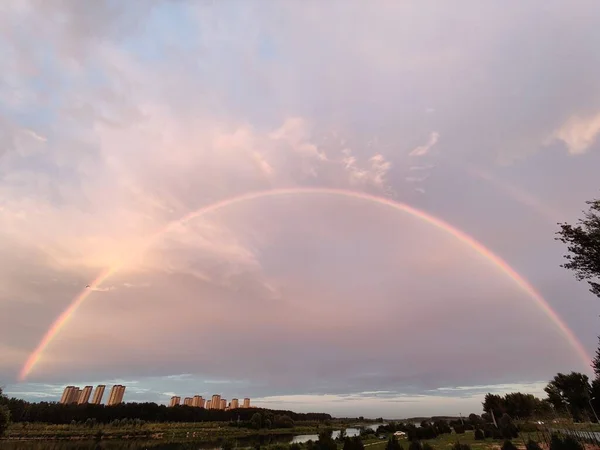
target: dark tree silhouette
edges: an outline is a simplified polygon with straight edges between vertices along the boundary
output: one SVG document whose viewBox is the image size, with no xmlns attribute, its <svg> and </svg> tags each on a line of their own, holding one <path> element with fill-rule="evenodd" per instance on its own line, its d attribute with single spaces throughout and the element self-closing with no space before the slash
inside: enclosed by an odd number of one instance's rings
<svg viewBox="0 0 600 450">
<path fill-rule="evenodd" d="M 591 292 L 600 298 L 600 200 L 594 200 L 585 203 L 590 204 L 589 211 L 584 212 L 584 218 L 580 220 L 574 226 L 566 223 L 560 224 L 561 229 L 558 233 L 558 240 L 566 244 L 568 253 L 564 256 L 567 262 L 562 266 L 575 272 L 575 275 L 578 280 L 585 280 L 589 283 Z"/>
<path fill-rule="evenodd" d="M 550 383 L 546 386 L 545 391 L 548 395 L 548 401 L 553 405 L 556 410 L 569 412 L 575 421 L 581 421 L 587 418 L 589 410 L 590 394 L 591 389 L 587 375 L 575 372 L 568 374 L 558 373 Z"/>
</svg>

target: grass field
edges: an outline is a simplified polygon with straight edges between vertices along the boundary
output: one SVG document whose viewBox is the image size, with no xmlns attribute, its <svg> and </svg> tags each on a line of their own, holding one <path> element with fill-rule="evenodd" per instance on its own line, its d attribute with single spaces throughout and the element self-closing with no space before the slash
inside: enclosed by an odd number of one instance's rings
<svg viewBox="0 0 600 450">
<path fill-rule="evenodd" d="M 21 424 L 21 423 L 11 424 L 6 433 L 4 439 L 93 439 L 100 435 L 104 439 L 129 439 L 133 438 L 140 439 L 175 439 L 188 438 L 208 442 L 215 442 L 225 439 L 237 439 L 254 436 L 309 434 L 318 433 L 318 428 L 313 425 L 306 426 L 301 423 L 294 428 L 259 430 L 231 427 L 227 423 L 211 422 L 198 422 L 196 423 L 147 423 L 141 426 L 119 426 L 115 427 L 107 424 L 100 424 L 90 427 L 81 424 L 67 425 L 57 425 L 38 423 Z"/>
</svg>

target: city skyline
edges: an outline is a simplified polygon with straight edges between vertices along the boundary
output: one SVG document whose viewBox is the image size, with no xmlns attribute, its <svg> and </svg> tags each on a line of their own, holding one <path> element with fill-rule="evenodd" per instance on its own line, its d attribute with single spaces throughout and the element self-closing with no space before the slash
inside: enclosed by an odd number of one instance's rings
<svg viewBox="0 0 600 450">
<path fill-rule="evenodd" d="M 325 2 L 211 1 L 91 2 L 26 0 L 4 2 L 0 12 L 2 70 L 0 79 L 0 268 L 0 384 L 7 395 L 35 401 L 152 402 L 168 405 L 175 395 L 181 404 L 203 392 L 205 408 L 245 397 L 261 407 L 354 416 L 439 415 L 480 410 L 483 394 L 519 391 L 541 395 L 549 378 L 566 369 L 591 374 L 589 360 L 596 350 L 600 304 L 587 285 L 563 267 L 568 246 L 555 239 L 560 223 L 576 224 L 590 200 L 600 197 L 600 52 L 600 2 L 591 0 L 506 2 L 501 0 L 453 2 L 331 0 Z M 105 385 L 99 399 L 85 387 Z"/>
<path fill-rule="evenodd" d="M 220 394 L 213 394 L 210 400 L 206 400 L 200 395 L 197 394 L 192 397 L 184 397 L 183 405 L 188 406 L 197 407 L 209 409 L 226 410 L 241 408 L 251 408 L 250 398 L 247 397 L 243 399 L 242 405 L 240 406 L 238 398 L 232 398 L 228 404 L 226 399 Z M 171 407 L 177 406 L 181 404 L 181 396 L 175 395 L 171 397 L 171 398 L 168 404 Z"/>
<path fill-rule="evenodd" d="M 94 404 L 102 404 L 102 400 L 106 386 L 104 385 L 97 385 L 95 391 L 93 391 L 93 386 L 89 385 L 86 386 L 82 389 L 73 385 L 67 385 L 64 389 L 59 401 L 62 404 L 85 404 L 89 403 Z M 112 386 L 109 395 L 106 405 L 110 406 L 119 404 L 123 402 L 124 395 L 126 387 L 122 385 L 118 384 Z"/>
</svg>

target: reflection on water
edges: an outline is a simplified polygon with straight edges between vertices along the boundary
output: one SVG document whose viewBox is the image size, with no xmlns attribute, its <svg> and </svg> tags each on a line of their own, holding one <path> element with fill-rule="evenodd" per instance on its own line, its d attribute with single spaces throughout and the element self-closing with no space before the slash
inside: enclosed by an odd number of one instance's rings
<svg viewBox="0 0 600 450">
<path fill-rule="evenodd" d="M 173 450 L 177 449 L 188 450 L 220 450 L 220 445 L 214 443 L 200 442 L 192 440 L 179 442 L 143 441 L 135 440 L 103 440 L 98 442 L 94 441 L 40 441 L 2 441 L 0 447 L 4 450 Z M 258 444 L 264 446 L 279 443 L 287 444 L 294 443 L 305 443 L 311 440 L 315 441 L 319 438 L 317 434 L 303 434 L 301 435 L 281 435 L 255 436 L 239 439 L 233 441 L 235 447 L 254 447 Z M 344 431 L 349 438 L 360 434 L 360 428 L 348 428 Z M 333 438 L 339 437 L 340 431 L 333 431 Z M 375 430 L 380 424 L 367 426 Z"/>
</svg>

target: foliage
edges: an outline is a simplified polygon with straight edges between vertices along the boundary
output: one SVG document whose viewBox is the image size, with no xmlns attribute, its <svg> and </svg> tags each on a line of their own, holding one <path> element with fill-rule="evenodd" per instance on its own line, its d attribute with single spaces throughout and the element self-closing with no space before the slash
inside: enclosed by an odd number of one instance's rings
<svg viewBox="0 0 600 450">
<path fill-rule="evenodd" d="M 433 426 L 435 428 L 436 432 L 438 435 L 443 434 L 451 434 L 452 430 L 447 421 L 443 420 L 438 420 L 434 421 Z"/>
<path fill-rule="evenodd" d="M 11 416 L 10 411 L 7 406 L 4 405 L 6 398 L 2 392 L 2 388 L 0 388 L 0 438 L 4 434 L 10 423 Z"/>
<path fill-rule="evenodd" d="M 183 405 L 171 407 L 154 403 L 124 403 L 112 406 L 87 404 L 71 404 L 65 405 L 52 402 L 45 402 L 31 403 L 20 399 L 13 398 L 3 400 L 11 413 L 12 421 L 17 422 L 43 422 L 51 424 L 68 424 L 72 421 L 85 422 L 88 418 L 93 419 L 98 423 L 107 424 L 116 420 L 129 419 L 138 419 L 148 422 L 231 422 L 236 426 L 250 428 L 255 428 L 250 419 L 256 414 L 261 415 L 261 428 L 263 419 L 269 419 L 273 424 L 278 417 L 281 423 L 289 427 L 290 421 L 316 421 L 321 422 L 332 419 L 329 414 L 313 413 L 296 413 L 291 411 L 256 408 L 239 409 L 230 411 L 218 410 L 211 410 Z"/>
<path fill-rule="evenodd" d="M 456 424 L 458 425 L 454 425 L 454 432 L 457 434 L 464 434 L 465 432 L 465 427 L 462 425 Z"/>
<path fill-rule="evenodd" d="M 558 373 L 544 390 L 548 395 L 548 401 L 553 405 L 556 410 L 562 410 L 570 413 L 574 420 L 579 422 L 588 417 L 591 388 L 589 384 L 587 375 L 575 372 L 568 374 Z"/>
<path fill-rule="evenodd" d="M 507 414 L 504 414 L 498 423 L 498 427 L 504 439 L 510 439 L 518 437 L 518 429 L 514 424 L 511 417 Z"/>
<path fill-rule="evenodd" d="M 422 450 L 434 450 L 434 447 L 430 444 L 426 442 L 422 446 Z"/>
<path fill-rule="evenodd" d="M 475 427 L 477 427 L 483 423 L 483 421 L 482 417 L 476 414 L 472 413 L 470 413 L 468 418 L 470 423 Z"/>
<path fill-rule="evenodd" d="M 510 440 L 505 440 L 502 445 L 501 450 L 518 450 L 515 444 Z"/>
<path fill-rule="evenodd" d="M 542 450 L 539 444 L 531 439 L 529 439 L 526 444 L 526 450 Z"/>
<path fill-rule="evenodd" d="M 233 442 L 232 442 L 229 440 L 225 440 L 221 445 L 221 449 L 224 450 L 232 450 L 234 447 Z"/>
<path fill-rule="evenodd" d="M 505 413 L 513 417 L 520 419 L 526 419 L 534 417 L 547 417 L 552 415 L 552 405 L 545 400 L 541 400 L 530 394 L 525 394 L 518 392 L 507 394 L 503 396 L 487 393 L 483 403 L 483 408 L 485 412 L 482 416 L 482 420 L 492 423 L 492 411 L 497 421 Z"/>
<path fill-rule="evenodd" d="M 484 440 L 485 438 L 484 431 L 479 428 L 477 428 L 474 433 L 474 439 L 477 440 Z"/>
<path fill-rule="evenodd" d="M 551 438 L 550 446 L 550 450 L 583 450 L 584 448 L 577 440 L 570 436 L 563 436 L 557 433 L 554 433 Z"/>
<path fill-rule="evenodd" d="M 452 450 L 471 450 L 470 446 L 467 444 L 461 443 L 457 441 L 452 447 Z"/>
<path fill-rule="evenodd" d="M 579 220 L 575 226 L 570 225 L 566 223 L 560 224 L 561 230 L 557 233 L 559 237 L 556 239 L 567 245 L 567 250 L 569 253 L 564 258 L 568 261 L 562 266 L 575 272 L 575 275 L 578 280 L 585 280 L 589 283 L 591 292 L 600 298 L 600 253 L 600 200 L 594 200 L 585 203 L 590 204 L 589 211 L 584 212 L 584 219 Z"/>
<path fill-rule="evenodd" d="M 389 439 L 386 445 L 385 450 L 403 450 L 403 448 L 395 436 L 392 435 Z"/>
<path fill-rule="evenodd" d="M 319 433 L 318 439 L 315 443 L 314 450 L 337 450 L 337 445 L 332 437 L 332 429 L 327 429 Z"/>
<path fill-rule="evenodd" d="M 364 445 L 361 438 L 359 436 L 355 436 L 351 438 L 347 437 L 344 438 L 344 443 L 343 450 L 364 450 Z"/>
<path fill-rule="evenodd" d="M 408 450 L 422 450 L 422 445 L 420 441 L 416 440 L 415 440 L 411 442 L 408 448 Z"/>
</svg>

